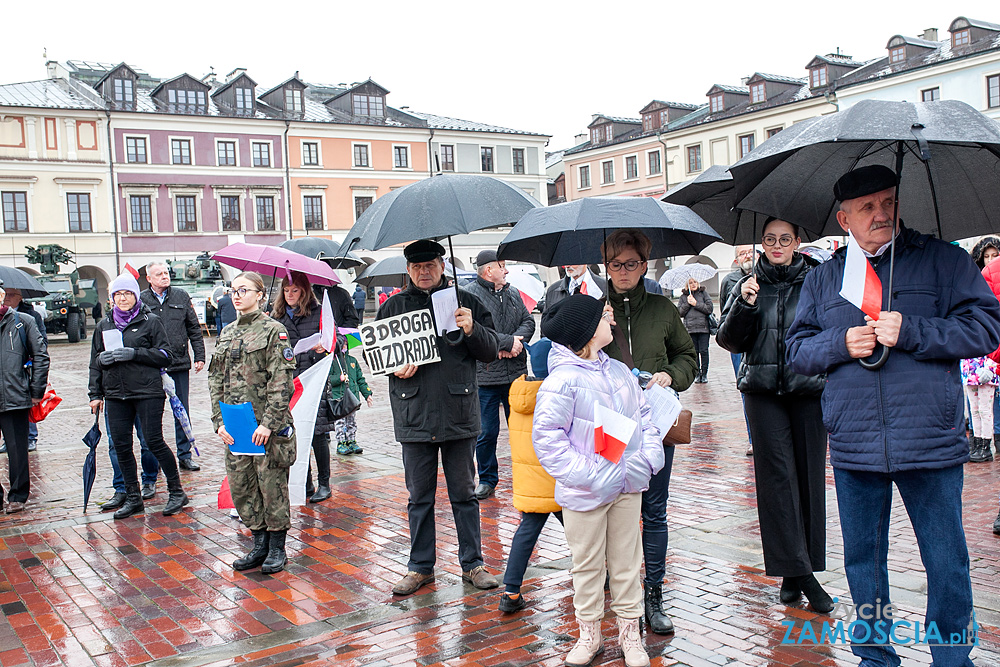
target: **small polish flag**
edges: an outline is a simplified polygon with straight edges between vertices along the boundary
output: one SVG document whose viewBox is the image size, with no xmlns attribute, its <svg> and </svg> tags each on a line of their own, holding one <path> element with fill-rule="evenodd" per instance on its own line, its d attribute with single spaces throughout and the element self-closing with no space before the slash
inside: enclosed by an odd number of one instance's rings
<svg viewBox="0 0 1000 667">
<path fill-rule="evenodd" d="M 123 268 L 127 271 L 137 280 L 139 279 L 139 272 L 127 262 L 126 263 Z"/>
<path fill-rule="evenodd" d="M 321 310 L 320 331 L 321 337 L 320 341 L 325 349 L 329 352 L 334 351 L 337 329 L 330 302 L 328 291 L 324 290 Z"/>
<path fill-rule="evenodd" d="M 588 295 L 600 300 L 604 295 L 603 291 L 594 280 L 589 270 L 585 274 L 583 282 L 581 286 L 580 293 Z"/>
<path fill-rule="evenodd" d="M 638 425 L 637 422 L 595 402 L 595 452 L 615 464 L 619 462 Z"/>
<path fill-rule="evenodd" d="M 510 272 L 507 277 L 507 282 L 511 284 L 519 292 L 523 302 L 529 312 L 533 310 L 538 302 L 545 295 L 545 288 L 543 283 L 533 276 L 526 273 L 518 272 Z"/>
<path fill-rule="evenodd" d="M 849 234 L 849 239 L 842 285 L 840 295 L 874 320 L 878 319 L 882 304 L 882 287 L 881 282 L 874 269 L 857 242 L 853 236 Z"/>
<path fill-rule="evenodd" d="M 234 509 L 235 507 L 231 494 L 228 476 L 223 479 L 217 498 L 217 505 L 218 509 Z"/>
</svg>

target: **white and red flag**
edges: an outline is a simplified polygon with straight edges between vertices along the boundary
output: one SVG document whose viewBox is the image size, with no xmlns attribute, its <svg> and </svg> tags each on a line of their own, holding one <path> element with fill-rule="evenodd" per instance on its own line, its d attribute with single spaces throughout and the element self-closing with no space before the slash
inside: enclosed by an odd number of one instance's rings
<svg viewBox="0 0 1000 667">
<path fill-rule="evenodd" d="M 137 281 L 140 276 L 139 271 L 132 267 L 127 261 L 124 266 L 124 270 L 128 271 Z"/>
<path fill-rule="evenodd" d="M 507 282 L 511 284 L 519 292 L 523 302 L 529 312 L 533 310 L 538 302 L 545 295 L 545 287 L 543 283 L 533 276 L 527 273 L 511 271 L 507 277 Z"/>
<path fill-rule="evenodd" d="M 599 404 L 595 403 L 594 419 L 595 423 L 595 452 L 613 463 L 618 464 L 639 423 L 631 419 Z"/>
<path fill-rule="evenodd" d="M 320 341 L 325 349 L 329 352 L 334 352 L 337 329 L 331 306 L 329 299 L 328 291 L 324 290 L 321 310 L 320 331 Z"/>
<path fill-rule="evenodd" d="M 843 298 L 856 306 L 872 319 L 877 320 L 882 308 L 882 287 L 881 282 L 874 269 L 857 242 L 853 236 L 849 237 L 843 280 L 840 294 Z"/>
<path fill-rule="evenodd" d="M 314 429 L 319 408 L 334 356 L 328 355 L 319 362 L 302 373 L 294 379 L 294 390 L 290 403 L 290 407 L 296 432 L 297 454 L 295 462 L 290 469 L 289 480 L 289 496 L 291 505 L 305 505 L 305 486 Z"/>
<path fill-rule="evenodd" d="M 579 293 L 588 295 L 598 299 L 603 298 L 604 292 L 596 282 L 589 270 L 585 272 L 583 281 Z"/>
</svg>

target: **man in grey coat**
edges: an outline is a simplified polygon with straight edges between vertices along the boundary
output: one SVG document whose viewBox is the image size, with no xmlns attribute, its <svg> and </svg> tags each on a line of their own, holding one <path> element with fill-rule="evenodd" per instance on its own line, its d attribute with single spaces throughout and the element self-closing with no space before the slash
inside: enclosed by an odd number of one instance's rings
<svg viewBox="0 0 1000 667">
<path fill-rule="evenodd" d="M 500 428 L 499 409 L 503 407 L 505 418 L 509 418 L 510 410 L 509 395 L 512 382 L 527 371 L 527 355 L 524 345 L 534 333 L 536 322 L 525 306 L 517 289 L 511 287 L 506 280 L 507 271 L 504 261 L 498 260 L 496 250 L 484 250 L 477 255 L 477 279 L 465 288 L 477 297 L 490 312 L 499 343 L 498 359 L 488 362 L 477 361 L 477 378 L 481 417 L 481 430 L 475 447 L 479 479 L 475 494 L 481 501 L 492 496 L 499 481 L 496 447 Z"/>
</svg>

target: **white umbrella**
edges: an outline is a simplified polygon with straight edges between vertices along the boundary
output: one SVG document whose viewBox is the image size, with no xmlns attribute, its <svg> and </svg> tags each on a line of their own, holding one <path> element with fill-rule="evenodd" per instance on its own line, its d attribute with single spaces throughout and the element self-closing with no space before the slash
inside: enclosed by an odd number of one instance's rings
<svg viewBox="0 0 1000 667">
<path fill-rule="evenodd" d="M 659 283 L 664 289 L 669 290 L 682 289 L 686 287 L 689 279 L 694 279 L 700 283 L 713 277 L 719 272 L 717 268 L 698 263 L 692 263 L 673 268 L 665 272 L 659 279 Z"/>
</svg>

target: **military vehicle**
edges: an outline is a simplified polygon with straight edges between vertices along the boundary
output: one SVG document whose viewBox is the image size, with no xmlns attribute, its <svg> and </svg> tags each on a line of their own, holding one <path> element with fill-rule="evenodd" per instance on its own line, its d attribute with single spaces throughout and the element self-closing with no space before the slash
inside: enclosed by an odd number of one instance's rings
<svg viewBox="0 0 1000 667">
<path fill-rule="evenodd" d="M 76 269 L 69 273 L 60 273 L 59 264 L 75 263 L 72 252 L 57 244 L 47 244 L 36 247 L 26 246 L 27 252 L 25 256 L 30 264 L 39 264 L 42 275 L 38 277 L 39 282 L 48 290 L 49 296 L 31 301 L 36 306 L 40 306 L 39 310 L 44 310 L 44 316 L 47 333 L 66 333 L 69 342 L 74 343 L 86 338 L 87 332 L 87 319 L 92 309 L 99 299 L 94 279 L 81 279 Z"/>
<path fill-rule="evenodd" d="M 225 288 L 224 278 L 218 263 L 206 252 L 191 260 L 166 260 L 171 276 L 171 286 L 184 289 L 190 296 L 200 323 L 208 325 L 210 329 L 214 329 L 217 297 L 213 298 L 217 293 L 220 297 Z"/>
</svg>

